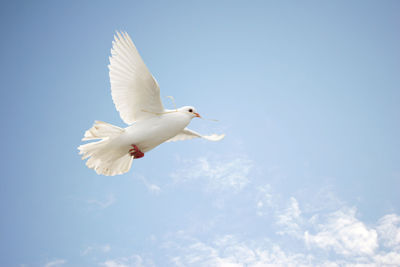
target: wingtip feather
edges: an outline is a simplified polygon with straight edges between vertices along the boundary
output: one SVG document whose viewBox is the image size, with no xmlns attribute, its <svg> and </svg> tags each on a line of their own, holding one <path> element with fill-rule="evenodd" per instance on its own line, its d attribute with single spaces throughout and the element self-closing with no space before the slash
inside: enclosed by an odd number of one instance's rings
<svg viewBox="0 0 400 267">
<path fill-rule="evenodd" d="M 225 136 L 225 134 L 217 135 L 219 134 L 213 134 L 209 136 L 204 136 L 202 137 L 210 141 L 218 141 L 222 140 Z"/>
</svg>

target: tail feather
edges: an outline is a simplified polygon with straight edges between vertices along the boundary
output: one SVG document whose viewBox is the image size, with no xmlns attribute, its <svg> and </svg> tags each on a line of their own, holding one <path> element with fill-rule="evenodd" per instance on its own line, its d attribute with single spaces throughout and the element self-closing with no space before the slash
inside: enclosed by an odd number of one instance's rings
<svg viewBox="0 0 400 267">
<path fill-rule="evenodd" d="M 119 135 L 125 130 L 121 128 L 105 122 L 99 121 L 95 121 L 95 122 L 92 128 L 91 128 L 85 132 L 84 138 L 82 138 L 82 141 L 99 139 L 103 139 L 114 137 Z"/>
<path fill-rule="evenodd" d="M 127 151 L 122 150 L 110 142 L 124 132 L 124 129 L 104 122 L 96 121 L 93 127 L 86 131 L 83 140 L 91 140 L 102 139 L 98 141 L 85 144 L 78 147 L 83 160 L 88 158 L 86 165 L 90 168 L 95 170 L 97 174 L 102 174 L 107 176 L 111 176 L 128 172 L 131 167 L 132 162 L 132 158 Z"/>
<path fill-rule="evenodd" d="M 88 160 L 87 165 L 88 167 L 93 169 L 95 170 L 97 174 L 102 174 L 108 176 L 110 176 L 122 174 L 128 172 L 131 167 L 133 159 L 129 154 L 125 155 L 114 161 L 100 162 L 102 164 L 95 164 L 99 162 L 94 162 L 94 164 Z"/>
</svg>

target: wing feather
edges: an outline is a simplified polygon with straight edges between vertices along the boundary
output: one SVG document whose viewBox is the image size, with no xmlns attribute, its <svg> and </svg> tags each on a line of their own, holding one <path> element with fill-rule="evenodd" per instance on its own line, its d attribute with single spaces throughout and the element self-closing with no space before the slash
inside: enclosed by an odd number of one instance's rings
<svg viewBox="0 0 400 267">
<path fill-rule="evenodd" d="M 127 33 L 123 33 L 117 32 L 114 38 L 109 67 L 109 72 L 112 98 L 116 107 L 122 119 L 128 124 L 132 124 L 133 122 L 155 116 L 153 113 L 162 113 L 164 110 L 160 96 L 160 90 L 157 82 L 147 68 L 130 37 Z"/>
<path fill-rule="evenodd" d="M 214 134 L 206 136 L 204 136 L 194 131 L 187 128 L 185 128 L 185 129 L 174 137 L 166 141 L 167 142 L 172 142 L 185 140 L 189 140 L 195 138 L 202 138 L 211 141 L 218 141 L 224 138 L 225 136 L 225 134 L 221 134 L 221 135 Z"/>
</svg>

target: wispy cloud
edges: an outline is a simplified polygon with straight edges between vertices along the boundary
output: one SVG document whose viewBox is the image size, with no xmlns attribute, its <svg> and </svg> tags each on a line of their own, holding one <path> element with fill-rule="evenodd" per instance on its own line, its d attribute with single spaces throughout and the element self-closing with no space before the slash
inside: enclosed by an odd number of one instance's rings
<svg viewBox="0 0 400 267">
<path fill-rule="evenodd" d="M 163 237 L 159 237 L 154 244 L 165 255 L 159 263 L 170 266 L 336 266 L 400 266 L 400 216 L 393 214 L 387 214 L 374 223 L 361 221 L 357 213 L 357 208 L 348 205 L 339 199 L 329 187 L 323 188 L 309 197 L 304 190 L 296 197 L 275 192 L 270 184 L 259 185 L 258 180 L 250 180 L 249 176 L 254 165 L 253 161 L 246 158 L 217 158 L 203 157 L 197 159 L 179 160 L 181 167 L 171 175 L 175 183 L 201 183 L 209 201 L 221 200 L 226 201 L 226 205 L 219 205 L 219 212 L 209 218 L 192 223 L 180 231 L 169 233 Z M 154 266 L 157 259 L 151 259 L 135 253 L 133 256 L 110 259 L 101 263 L 101 266 L 113 267 L 140 266 Z M 222 220 L 232 222 L 233 227 L 220 228 Z M 250 204 L 246 209 L 235 209 L 239 201 L 244 205 Z M 147 185 L 151 185 L 143 176 L 142 181 Z"/>
<path fill-rule="evenodd" d="M 159 194 L 161 192 L 161 188 L 159 186 L 148 181 L 145 176 L 141 175 L 137 175 L 138 177 L 144 184 L 148 190 L 150 192 L 154 194 Z"/>
<path fill-rule="evenodd" d="M 136 254 L 133 255 L 128 257 L 122 257 L 114 259 L 106 260 L 106 261 L 99 264 L 100 266 L 109 267 L 150 267 L 155 266 L 153 262 L 149 259 L 145 259 L 141 256 Z"/>
<path fill-rule="evenodd" d="M 257 187 L 255 191 L 258 192 L 254 195 L 256 195 L 255 202 L 256 200 L 257 215 L 260 216 L 264 216 L 269 215 L 274 208 L 276 208 L 277 202 L 277 196 L 273 194 L 272 190 L 271 185 L 267 184 L 260 186 Z"/>
<path fill-rule="evenodd" d="M 234 192 L 238 192 L 244 188 L 249 182 L 249 174 L 254 165 L 253 161 L 243 156 L 238 157 L 222 158 L 214 158 L 202 157 L 195 159 L 186 160 L 178 159 L 180 168 L 171 174 L 171 176 L 176 183 L 198 180 L 205 181 L 206 191 L 218 191 L 229 190 Z"/>
<path fill-rule="evenodd" d="M 64 265 L 67 261 L 63 259 L 57 259 L 46 263 L 45 266 L 46 267 L 55 267 Z"/>
<path fill-rule="evenodd" d="M 273 201 L 274 197 L 270 186 L 266 186 L 259 190 L 266 198 L 256 197 L 257 213 L 260 205 L 271 209 L 273 223 L 277 228 L 276 234 L 285 235 L 285 239 L 299 246 L 291 246 L 266 236 L 256 239 L 249 239 L 240 234 L 232 234 L 200 240 L 193 231 L 182 230 L 168 236 L 164 246 L 173 266 L 326 266 L 400 266 L 400 216 L 393 214 L 385 215 L 373 225 L 367 225 L 358 218 L 356 208 L 345 205 L 332 212 L 323 213 L 319 211 L 303 213 L 300 202 L 294 197 L 290 197 L 283 206 Z M 254 217 L 263 220 L 263 216 Z"/>
<path fill-rule="evenodd" d="M 377 228 L 377 232 L 379 233 L 379 237 L 382 242 L 383 246 L 387 247 L 388 248 L 393 248 L 398 251 L 400 251 L 400 216 L 395 214 L 388 214 L 383 217 L 379 220 Z"/>
<path fill-rule="evenodd" d="M 251 240 L 239 240 L 238 236 L 232 235 L 227 235 L 206 241 L 202 241 L 191 236 L 181 237 L 185 235 L 182 230 L 177 236 L 177 239 L 168 243 L 170 263 L 174 266 L 266 266 L 378 266 L 399 266 L 400 262 L 400 254 L 398 250 L 389 251 L 377 250 L 378 246 L 376 236 L 373 229 L 368 228 L 360 222 L 354 219 L 351 214 L 337 214 L 338 218 L 347 217 L 348 222 L 343 225 L 337 221 L 331 222 L 339 229 L 329 226 L 325 233 L 311 241 L 310 236 L 303 239 L 305 243 L 313 242 L 320 249 L 328 250 L 332 249 L 336 254 L 324 253 L 322 254 L 311 248 L 299 251 L 279 245 L 271 239 Z M 328 226 L 321 226 L 324 228 Z"/>
<path fill-rule="evenodd" d="M 107 253 L 111 251 L 111 246 L 108 244 L 104 245 L 94 245 L 88 246 L 80 253 L 84 256 L 89 254 L 93 252 L 98 252 Z"/>
<path fill-rule="evenodd" d="M 277 232 L 279 233 L 277 234 L 288 234 L 295 235 L 299 233 L 300 229 L 299 222 L 301 219 L 300 214 L 301 216 L 301 210 L 300 210 L 298 201 L 293 197 L 292 196 L 289 200 L 288 206 L 282 211 L 277 212 L 277 224 L 283 228 Z"/>
<path fill-rule="evenodd" d="M 116 202 L 116 198 L 115 198 L 114 194 L 108 194 L 104 200 L 92 199 L 87 200 L 87 204 L 88 203 L 97 207 L 101 209 L 104 209 L 110 206 Z"/>
<path fill-rule="evenodd" d="M 310 260 L 308 255 L 291 253 L 290 255 L 281 249 L 278 245 L 274 245 L 267 240 L 260 243 L 240 241 L 234 235 L 226 235 L 215 239 L 211 242 L 206 243 L 199 240 L 188 239 L 192 242 L 181 246 L 177 246 L 179 252 L 177 256 L 170 257 L 171 262 L 175 266 L 250 266 L 305 266 Z"/>
</svg>

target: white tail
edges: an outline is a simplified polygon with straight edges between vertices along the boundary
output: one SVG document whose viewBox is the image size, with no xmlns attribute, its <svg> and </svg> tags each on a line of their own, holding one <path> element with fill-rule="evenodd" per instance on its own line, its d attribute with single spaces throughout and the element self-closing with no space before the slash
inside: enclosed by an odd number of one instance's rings
<svg viewBox="0 0 400 267">
<path fill-rule="evenodd" d="M 100 141 L 85 144 L 78 147 L 83 160 L 89 158 L 86 163 L 88 167 L 95 170 L 98 174 L 102 174 L 107 176 L 111 176 L 128 172 L 131 167 L 132 161 L 133 160 L 128 151 L 123 151 L 119 148 L 109 143 L 115 138 L 121 135 L 124 131 L 124 129 L 101 121 L 95 121 L 93 127 L 86 131 L 83 140 L 81 141 L 101 139 Z"/>
</svg>

